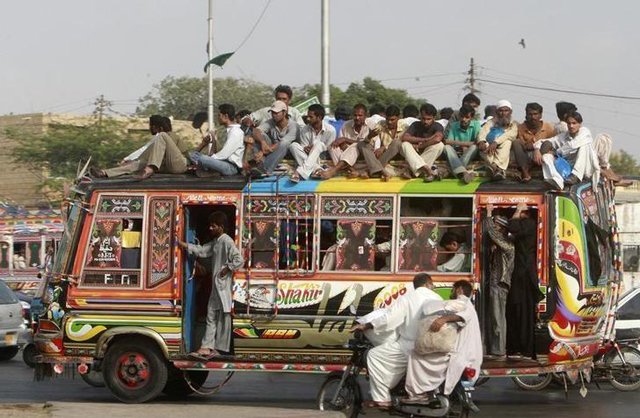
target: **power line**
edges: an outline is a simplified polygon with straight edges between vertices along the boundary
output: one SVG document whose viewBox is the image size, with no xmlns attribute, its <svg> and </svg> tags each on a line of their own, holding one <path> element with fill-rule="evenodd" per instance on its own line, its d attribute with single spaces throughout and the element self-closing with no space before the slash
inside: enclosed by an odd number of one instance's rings
<svg viewBox="0 0 640 418">
<path fill-rule="evenodd" d="M 627 96 L 599 93 L 587 92 L 574 90 L 562 89 L 548 87 L 534 86 L 516 83 L 477 78 L 476 80 L 492 84 L 505 85 L 522 88 L 529 89 L 537 90 L 550 91 L 564 93 L 597 97 L 601 97 L 618 99 L 631 100 L 640 100 L 640 97 L 634 96 Z"/>
<path fill-rule="evenodd" d="M 253 33 L 264 16 L 272 0 L 268 0 L 257 20 L 247 35 L 240 44 L 235 50 L 234 52 L 236 52 L 246 43 Z"/>
</svg>

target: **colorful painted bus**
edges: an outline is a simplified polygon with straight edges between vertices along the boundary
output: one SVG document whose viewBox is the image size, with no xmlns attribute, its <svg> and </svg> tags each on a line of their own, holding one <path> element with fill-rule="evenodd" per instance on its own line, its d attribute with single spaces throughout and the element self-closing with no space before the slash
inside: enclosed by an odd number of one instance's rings
<svg viewBox="0 0 640 418">
<path fill-rule="evenodd" d="M 264 371 L 320 373 L 343 370 L 351 355 L 344 346 L 355 316 L 391 305 L 411 289 L 411 281 L 416 272 L 430 272 L 441 295 L 448 295 L 452 282 L 464 278 L 473 282 L 479 318 L 486 323 L 488 246 L 483 245 L 482 222 L 488 203 L 508 214 L 518 203 L 526 205 L 537 221 L 537 266 L 539 286 L 546 298 L 538 305 L 536 347 L 538 359 L 519 362 L 485 362 L 481 373 L 486 376 L 508 376 L 566 372 L 571 378 L 590 371 L 592 356 L 611 331 L 619 279 L 617 233 L 612 189 L 606 184 L 582 183 L 564 192 L 549 191 L 541 180 L 523 184 L 508 181 L 490 182 L 480 179 L 466 185 L 451 179 L 433 183 L 395 178 L 388 181 L 339 178 L 291 183 L 285 175 L 247 182 L 242 178 L 203 179 L 176 175 L 157 175 L 140 183 L 127 179 L 95 181 L 78 185 L 79 193 L 65 209 L 65 233 L 49 278 L 48 313 L 41 318 L 35 340 L 41 354 L 36 376 L 72 369 L 84 374 L 88 369 L 102 371 L 107 388 L 122 402 L 144 402 L 164 393 L 187 395 L 200 387 L 210 371 Z M 188 257 L 175 245 L 177 239 L 203 243 L 207 241 L 207 216 L 214 211 L 223 211 L 231 221 L 227 231 L 241 249 L 246 264 L 233 278 L 233 350 L 228 356 L 200 362 L 187 355 L 198 348 L 211 281 L 206 265 Z M 447 272 L 439 268 L 450 256 L 437 243 L 446 232 L 455 232 L 466 248 L 466 261 L 461 271 Z"/>
</svg>

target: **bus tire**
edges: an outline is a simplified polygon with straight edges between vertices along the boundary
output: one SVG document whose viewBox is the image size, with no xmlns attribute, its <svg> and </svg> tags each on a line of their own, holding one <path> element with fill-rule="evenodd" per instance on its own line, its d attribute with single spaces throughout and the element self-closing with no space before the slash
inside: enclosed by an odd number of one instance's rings
<svg viewBox="0 0 640 418">
<path fill-rule="evenodd" d="M 359 386 L 357 380 L 352 376 L 348 376 L 342 388 L 338 388 L 342 379 L 342 372 L 331 372 L 320 388 L 317 398 L 317 404 L 320 411 L 339 411 L 349 418 L 356 418 L 361 410 L 361 404 L 362 400 Z M 339 389 L 335 402 L 332 401 L 337 390 Z"/>
<path fill-rule="evenodd" d="M 104 376 L 103 378 L 103 373 L 95 370 L 90 366 L 86 374 L 79 374 L 82 380 L 89 385 L 93 387 L 100 388 L 105 387 Z"/>
<path fill-rule="evenodd" d="M 533 391 L 537 391 L 541 390 L 545 388 L 550 384 L 553 379 L 553 373 L 544 373 L 537 376 L 517 376 L 512 378 L 515 384 L 520 388 L 524 390 Z"/>
<path fill-rule="evenodd" d="M 38 355 L 38 351 L 33 343 L 31 343 L 26 345 L 23 349 L 22 357 L 24 362 L 28 367 L 33 368 L 35 367 L 35 356 Z"/>
<path fill-rule="evenodd" d="M 168 377 L 167 382 L 162 391 L 168 397 L 172 399 L 182 399 L 194 393 L 194 389 L 199 390 L 207 380 L 209 372 L 207 370 L 201 371 L 194 370 L 186 371 L 179 370 L 172 366 L 169 366 L 171 370 Z"/>
<path fill-rule="evenodd" d="M 128 338 L 115 341 L 107 350 L 102 365 L 103 375 L 105 384 L 117 399 L 126 403 L 142 403 L 157 397 L 162 391 L 166 384 L 168 376 L 168 364 L 160 350 L 155 343 L 145 338 Z"/>
<path fill-rule="evenodd" d="M 605 364 L 610 373 L 611 378 L 610 383 L 616 389 L 622 391 L 634 391 L 640 388 L 640 351 L 633 347 L 627 346 L 621 346 L 620 351 L 627 364 L 623 365 L 616 351 L 614 350 L 610 351 L 605 359 Z"/>
</svg>

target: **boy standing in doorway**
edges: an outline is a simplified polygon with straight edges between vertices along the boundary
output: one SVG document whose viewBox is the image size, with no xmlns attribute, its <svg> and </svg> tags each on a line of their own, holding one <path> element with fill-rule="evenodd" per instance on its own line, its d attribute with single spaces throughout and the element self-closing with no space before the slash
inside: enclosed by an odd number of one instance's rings
<svg viewBox="0 0 640 418">
<path fill-rule="evenodd" d="M 179 241 L 178 245 L 190 254 L 200 258 L 206 258 L 211 257 L 211 268 L 213 284 L 207 308 L 206 327 L 200 348 L 191 355 L 206 359 L 209 359 L 219 355 L 219 351 L 229 352 L 231 339 L 232 327 L 231 313 L 233 272 L 243 266 L 244 262 L 242 255 L 231 237 L 225 233 L 227 218 L 223 212 L 213 212 L 208 218 L 210 234 L 214 237 L 211 241 L 203 245 L 197 245 Z"/>
</svg>

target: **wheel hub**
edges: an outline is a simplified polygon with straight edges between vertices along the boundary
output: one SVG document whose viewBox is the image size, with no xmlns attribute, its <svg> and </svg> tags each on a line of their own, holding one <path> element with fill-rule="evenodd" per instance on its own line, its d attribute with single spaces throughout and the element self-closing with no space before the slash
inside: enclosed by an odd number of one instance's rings
<svg viewBox="0 0 640 418">
<path fill-rule="evenodd" d="M 149 374 L 149 364 L 146 358 L 137 353 L 125 353 L 118 360 L 118 377 L 122 383 L 129 387 L 135 388 L 143 386 L 148 382 Z"/>
</svg>

